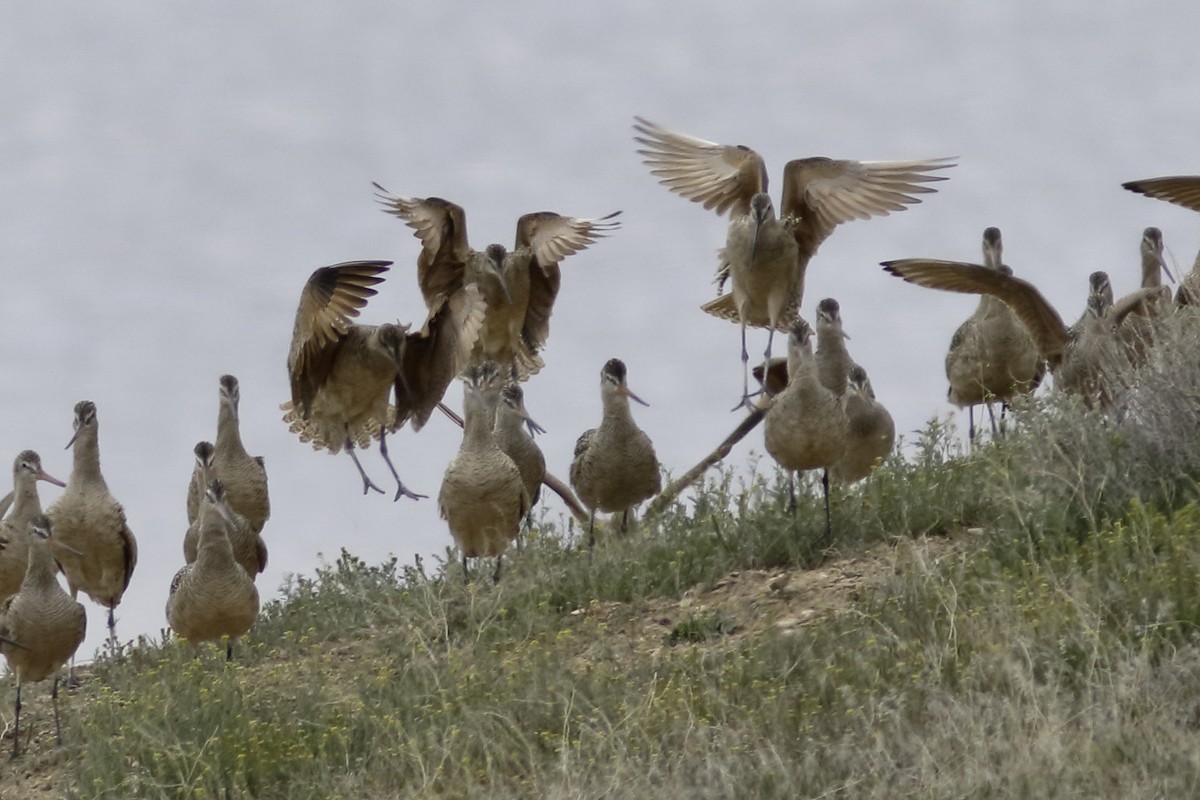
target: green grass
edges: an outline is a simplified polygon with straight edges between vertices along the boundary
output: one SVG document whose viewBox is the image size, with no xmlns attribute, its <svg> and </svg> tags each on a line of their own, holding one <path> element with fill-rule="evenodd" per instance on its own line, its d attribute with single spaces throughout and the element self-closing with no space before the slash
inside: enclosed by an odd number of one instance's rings
<svg viewBox="0 0 1200 800">
<path fill-rule="evenodd" d="M 87 690 L 67 703 L 61 782 L 80 797 L 135 798 L 651 797 L 790 798 L 1188 797 L 1200 792 L 1200 652 L 1200 393 L 1136 398 L 1116 422 L 1057 397 L 1028 405 L 1006 438 L 967 453 L 938 420 L 863 484 L 834 493 L 834 540 L 826 542 L 819 490 L 804 482 L 796 515 L 786 511 L 785 477 L 765 468 L 753 479 L 725 470 L 627 538 L 604 538 L 591 559 L 579 545 L 578 532 L 546 519 L 508 559 L 503 580 L 466 583 L 451 553 L 440 565 L 366 564 L 349 554 L 288 585 L 282 599 L 269 605 L 229 666 L 214 645 L 199 661 L 179 643 L 142 641 L 97 664 Z M 896 544 L 896 563 L 845 597 L 843 608 L 787 630 L 737 609 L 693 607 L 688 599 L 734 572 L 819 567 Z M 672 623 L 648 633 L 647 620 L 672 607 Z M 1178 370 L 1164 364 L 1159 373 L 1179 386 Z"/>
</svg>

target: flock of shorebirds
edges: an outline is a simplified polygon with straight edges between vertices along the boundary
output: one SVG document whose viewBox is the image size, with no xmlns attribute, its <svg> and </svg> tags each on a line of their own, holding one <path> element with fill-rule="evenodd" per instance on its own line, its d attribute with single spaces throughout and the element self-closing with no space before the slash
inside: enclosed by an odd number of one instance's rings
<svg viewBox="0 0 1200 800">
<path fill-rule="evenodd" d="M 368 475 L 355 452 L 375 441 L 396 485 L 394 497 L 422 498 L 404 485 L 387 451 L 387 435 L 407 424 L 418 431 L 438 408 L 463 426 L 462 445 L 446 468 L 437 501 L 467 568 L 469 558 L 494 557 L 497 581 L 503 554 L 519 533 L 543 485 L 558 493 L 588 526 L 588 549 L 595 544 L 595 512 L 613 513 L 619 531 L 629 530 L 631 510 L 647 499 L 665 503 L 762 421 L 767 452 L 788 472 L 822 469 L 826 533 L 830 532 L 829 483 L 862 480 L 894 448 L 895 429 L 887 409 L 875 398 L 867 372 L 850 357 L 836 299 L 819 301 L 812 326 L 799 315 L 808 262 L 839 223 L 905 210 L 956 164 L 952 158 L 883 162 L 804 158 L 786 163 L 777 214 L 762 157 L 747 147 L 715 144 L 636 118 L 638 154 L 667 188 L 730 219 L 717 270 L 718 296 L 702 310 L 740 324 L 743 383 L 739 403 L 750 415 L 712 455 L 664 489 L 652 442 L 633 420 L 625 363 L 613 357 L 600 370 L 601 422 L 578 438 L 567 485 L 549 473 L 533 434 L 541 431 L 526 411 L 521 383 L 538 372 L 561 279 L 560 262 L 618 228 L 617 213 L 591 220 L 541 212 L 520 216 L 513 250 L 496 243 L 476 251 L 468 243 L 464 210 L 446 199 L 392 196 L 376 184 L 384 210 L 406 222 L 421 243 L 416 279 L 428 310 L 422 326 L 355 322 L 392 262 L 356 261 L 318 268 L 303 286 L 287 360 L 292 399 L 281 407 L 292 431 L 318 449 L 350 454 L 366 492 L 385 492 Z M 0 647 L 17 679 L 12 755 L 19 753 L 20 686 L 52 677 L 56 739 L 61 742 L 57 703 L 59 673 L 85 637 L 86 617 L 78 591 L 108 610 L 109 638 L 115 641 L 114 614 L 138 560 L 136 542 L 100 471 L 96 406 L 83 400 L 75 406 L 72 473 L 65 484 L 43 471 L 38 453 L 24 450 L 14 462 L 14 491 L 0 503 Z M 1085 314 L 1070 328 L 1035 288 L 1003 264 L 999 229 L 984 231 L 982 265 L 914 258 L 882 263 L 887 271 L 917 285 L 982 296 L 977 310 L 955 333 L 945 360 L 950 402 L 971 409 L 970 436 L 975 437 L 973 406 L 1007 402 L 1036 388 L 1049 369 L 1058 389 L 1079 394 L 1091 406 L 1113 403 L 1113 364 L 1137 361 L 1151 344 L 1153 319 L 1171 308 L 1161 234 L 1153 227 L 1144 232 L 1142 289 L 1115 302 L 1107 274 L 1092 274 Z M 249 455 L 240 437 L 238 380 L 221 377 L 216 438 L 198 443 L 187 498 L 186 564 L 172 580 L 165 616 L 176 634 L 192 643 L 223 639 L 232 659 L 232 641 L 247 632 L 260 610 L 255 581 L 268 556 L 261 534 L 271 512 L 263 459 Z M 1126 188 L 1200 211 L 1200 176 L 1131 181 Z M 1200 303 L 1200 258 L 1174 297 L 1178 307 Z M 751 370 L 745 334 L 748 326 L 768 330 L 762 364 Z M 35 485 L 40 480 L 66 487 L 60 498 L 43 514 Z M 442 396 L 456 377 L 464 381 L 462 417 L 442 404 Z M 772 357 L 775 331 L 788 333 L 787 358 Z M 750 392 L 751 372 L 762 387 Z"/>
</svg>

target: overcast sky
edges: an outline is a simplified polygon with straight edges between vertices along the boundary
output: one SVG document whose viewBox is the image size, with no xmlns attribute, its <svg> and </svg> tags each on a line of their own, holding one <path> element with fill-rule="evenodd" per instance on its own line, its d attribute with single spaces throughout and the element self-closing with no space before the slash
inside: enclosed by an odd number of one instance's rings
<svg viewBox="0 0 1200 800">
<path fill-rule="evenodd" d="M 285 358 L 299 291 L 313 268 L 347 259 L 384 257 L 397 263 L 362 320 L 420 321 L 424 313 L 413 272 L 419 243 L 373 201 L 371 180 L 399 194 L 448 197 L 466 208 L 472 244 L 511 243 L 518 215 L 543 208 L 589 218 L 622 209 L 623 230 L 566 262 L 543 373 L 526 385 L 528 410 L 549 432 L 541 441 L 552 471 L 565 478 L 576 436 L 599 421 L 599 367 L 613 355 L 628 362 L 630 386 L 652 405 L 634 413 L 656 442 L 663 466 L 678 475 L 713 447 L 741 418 L 728 412 L 741 391 L 738 328 L 697 310 L 715 292 L 710 280 L 726 221 L 658 185 L 633 151 L 633 114 L 703 138 L 752 146 L 765 157 L 776 185 L 787 159 L 815 155 L 877 160 L 957 155 L 962 162 L 924 203 L 899 215 L 840 227 L 812 261 L 802 314 L 827 295 L 839 299 L 852 350 L 905 434 L 949 413 L 942 360 L 950 336 L 975 301 L 911 287 L 881 273 L 879 260 L 913 256 L 976 260 L 985 226 L 1003 229 L 1007 262 L 1072 319 L 1082 310 L 1087 274 L 1107 269 L 1119 294 L 1136 286 L 1141 230 L 1161 226 L 1176 270 L 1187 271 L 1200 241 L 1196 215 L 1120 190 L 1122 180 L 1200 171 L 1196 3 L 1081 5 L 1066 1 L 997 3 L 649 3 L 618 0 L 605 3 L 212 3 L 24 4 L 0 10 L 0 140 L 3 375 L 0 438 L 12 456 L 26 447 L 40 451 L 47 471 L 67 479 L 73 405 L 82 398 L 97 402 L 104 472 L 140 541 L 141 561 L 117 618 L 122 638 L 161 630 L 168 584 L 182 560 L 186 489 L 195 441 L 215 435 L 217 378 L 228 371 L 241 379 L 244 440 L 267 459 L 274 511 L 265 531 L 271 565 L 258 584 L 269 598 L 287 573 L 308 573 L 342 546 L 370 561 L 442 552 L 451 539 L 434 502 L 364 497 L 349 459 L 313 452 L 288 434 L 276 406 L 288 396 Z M 437 416 L 424 431 L 398 433 L 392 450 L 407 485 L 433 498 L 461 434 Z M 763 445 L 756 431 L 729 458 L 742 468 Z M 103 637 L 103 613 L 89 604 L 88 654 Z M 380 482 L 387 472 L 372 450 L 363 462 Z M 43 486 L 46 505 L 59 490 Z"/>
</svg>

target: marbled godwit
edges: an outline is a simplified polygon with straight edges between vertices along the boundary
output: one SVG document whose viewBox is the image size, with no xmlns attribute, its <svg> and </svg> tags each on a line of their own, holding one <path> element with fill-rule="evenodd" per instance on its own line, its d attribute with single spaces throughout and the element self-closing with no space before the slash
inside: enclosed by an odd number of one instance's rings
<svg viewBox="0 0 1200 800">
<path fill-rule="evenodd" d="M 467 576 L 467 558 L 495 556 L 497 563 L 492 579 L 499 581 L 502 555 L 519 531 L 520 523 L 528 511 L 530 503 L 518 466 L 502 451 L 493 437 L 494 410 L 485 395 L 504 380 L 500 373 L 500 366 L 492 362 L 470 365 L 464 375 L 464 433 L 461 447 L 446 469 L 438 496 L 439 509 L 462 553 L 464 576 Z"/>
<path fill-rule="evenodd" d="M 17 686 L 14 706 L 13 759 L 19 755 L 21 695 L 22 684 L 38 682 L 53 676 L 52 701 L 54 712 L 56 742 L 61 745 L 62 739 L 57 702 L 58 672 L 73 655 L 85 638 L 86 616 L 83 607 L 65 592 L 56 577 L 58 568 L 50 548 L 53 526 L 47 515 L 37 514 L 29 521 L 28 566 L 19 590 L 6 601 L 0 613 L 0 648 L 16 678 Z"/>
<path fill-rule="evenodd" d="M 848 372 L 848 390 L 843 405 L 846 419 L 846 438 L 840 455 L 830 469 L 830 476 L 835 482 L 852 483 L 867 477 L 880 461 L 891 453 L 895 440 L 895 428 L 893 419 L 885 407 L 877 400 L 865 370 L 855 363 Z"/>
<path fill-rule="evenodd" d="M 1115 305 L 1106 305 L 1111 299 L 1111 290 L 1105 273 L 1094 273 L 1090 278 L 1088 308 L 1080 322 L 1068 329 L 1057 312 L 1031 283 L 1001 271 L 995 271 L 968 264 L 918 259 L 881 262 L 886 271 L 909 282 L 925 287 L 961 293 L 987 294 L 1001 300 L 1011 308 L 1024 325 L 1056 378 L 1056 388 L 1081 395 L 1089 406 L 1098 402 L 1103 408 L 1112 405 L 1111 387 L 1105 386 L 1103 392 L 1095 392 L 1092 383 L 1076 380 L 1075 371 L 1092 374 L 1094 364 L 1108 376 L 1115 365 L 1110 366 L 1109 349 L 1115 345 L 1115 332 L 1131 311 L 1158 300 L 1166 288 L 1139 290 Z"/>
<path fill-rule="evenodd" d="M 37 490 L 37 481 L 44 481 L 64 488 L 66 484 L 45 472 L 39 455 L 31 450 L 21 451 L 14 461 L 13 470 L 14 499 L 8 514 L 0 523 L 0 538 L 7 543 L 0 551 L 0 602 L 16 593 L 20 587 L 28 565 L 29 523 L 43 512 Z"/>
<path fill-rule="evenodd" d="M 386 451 L 386 435 L 411 419 L 413 430 L 421 429 L 451 381 L 466 364 L 483 319 L 484 303 L 474 285 L 442 296 L 420 330 L 411 332 L 406 324 L 361 325 L 350 322 L 373 294 L 390 262 L 359 261 L 320 268 L 313 273 L 303 290 L 288 358 L 292 392 L 291 404 L 284 404 L 285 418 L 302 439 L 335 453 L 345 448 L 350 454 L 363 481 L 363 491 L 382 491 L 368 478 L 353 450 L 378 437 L 381 453 L 398 485 L 395 500 L 402 496 L 419 497 L 404 486 Z M 395 396 L 395 409 L 388 408 L 389 396 Z"/>
<path fill-rule="evenodd" d="M 73 466 L 64 492 L 48 509 L 47 514 L 54 526 L 53 547 L 73 599 L 81 589 L 95 602 L 107 608 L 110 641 L 116 642 L 114 612 L 128 586 L 137 562 L 137 542 L 127 523 L 123 507 L 111 493 L 101 472 L 98 442 L 98 422 L 95 404 L 90 401 L 80 401 L 74 408 L 74 433 L 67 445 L 73 448 Z"/>
<path fill-rule="evenodd" d="M 166 608 L 166 615 L 171 628 L 180 636 L 194 645 L 200 642 L 225 638 L 227 661 L 232 659 L 233 641 L 247 632 L 257 617 L 259 609 L 259 596 L 253 580 L 235 559 L 228 533 L 229 508 L 220 481 L 214 479 L 210 484 L 200 510 L 200 536 L 196 560 L 178 571 L 171 582 Z"/>
<path fill-rule="evenodd" d="M 225 493 L 225 499 L 228 506 L 226 517 L 228 535 L 235 559 L 253 580 L 266 569 L 268 554 L 265 542 L 246 517 L 239 512 L 229 501 L 229 495 Z M 209 486 L 217 473 L 213 468 L 215 447 L 211 442 L 201 441 L 193 449 L 197 461 L 192 485 Z M 185 534 L 183 545 L 185 563 L 193 563 L 197 558 L 203 524 L 201 520 L 198 507 L 196 519 L 191 522 Z M 207 493 L 201 498 L 201 505 L 207 502 Z"/>
<path fill-rule="evenodd" d="M 482 251 L 473 250 L 468 243 L 465 214 L 460 206 L 440 198 L 417 198 L 394 196 L 375 183 L 386 212 L 404 220 L 423 244 L 418 261 L 418 281 L 426 302 L 473 282 L 479 285 L 487 303 L 487 313 L 472 359 L 473 363 L 492 361 L 511 367 L 516 378 L 523 380 L 544 366 L 539 354 L 549 335 L 549 321 L 561 282 L 560 262 L 618 228 L 617 211 L 599 219 L 574 218 L 547 211 L 524 214 L 517 221 L 514 249 L 510 251 L 499 244 L 490 244 Z"/>
<path fill-rule="evenodd" d="M 596 510 L 612 513 L 621 512 L 620 532 L 628 531 L 628 516 L 633 507 L 657 493 L 662 486 L 658 462 L 650 437 L 634 423 L 629 403 L 630 398 L 643 405 L 648 405 L 629 389 L 626 382 L 627 368 L 621 360 L 614 358 L 607 361 L 601 372 L 602 419 L 598 427 L 585 431 L 577 441 L 570 470 L 570 482 L 582 502 L 589 510 L 589 550 L 595 545 L 594 520 Z"/>
<path fill-rule="evenodd" d="M 788 384 L 775 398 L 765 417 L 764 436 L 766 449 L 780 466 L 792 474 L 798 471 L 821 469 L 826 516 L 826 538 L 832 534 L 829 498 L 829 470 L 842 454 L 846 437 L 846 418 L 841 398 L 821 384 L 811 342 L 812 328 L 801 319 L 796 322 L 789 337 Z"/>
<path fill-rule="evenodd" d="M 240 386 L 237 377 L 225 375 L 219 379 L 219 395 L 217 433 L 208 477 L 220 479 L 225 488 L 226 496 L 231 508 L 247 520 L 256 532 L 261 532 L 270 514 L 269 494 L 264 459 L 260 456 L 250 456 L 246 450 L 241 437 L 239 412 Z M 187 505 L 189 524 L 196 521 L 200 504 L 208 482 L 200 478 L 198 471 L 194 469 L 188 491 Z"/>
<path fill-rule="evenodd" d="M 864 162 L 816 157 L 789 161 L 785 166 L 779 218 L 769 197 L 767 171 L 763 159 L 749 147 L 724 145 L 672 131 L 636 116 L 636 141 L 644 147 L 638 151 L 655 176 L 671 190 L 720 214 L 731 212 L 726 244 L 720 253 L 719 282 L 732 279 L 732 292 L 702 306 L 707 313 L 738 322 L 742 328 L 743 396 L 737 407 L 750 407 L 745 327 L 768 327 L 768 341 L 763 362 L 770 362 L 774 330 L 789 330 L 802 301 L 807 264 L 822 243 L 841 222 L 885 215 L 921 201 L 913 195 L 936 191 L 925 184 L 946 179 L 930 173 L 954 166 L 953 158 L 887 162 Z"/>
</svg>

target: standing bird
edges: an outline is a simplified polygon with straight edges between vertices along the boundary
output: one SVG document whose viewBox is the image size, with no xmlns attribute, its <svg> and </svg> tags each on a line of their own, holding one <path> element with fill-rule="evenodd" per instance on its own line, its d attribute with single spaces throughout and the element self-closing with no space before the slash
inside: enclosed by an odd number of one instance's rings
<svg viewBox="0 0 1200 800">
<path fill-rule="evenodd" d="M 658 493 L 661 487 L 661 476 L 658 461 L 650 438 L 634 422 L 629 403 L 631 399 L 645 406 L 649 405 L 629 389 L 626 382 L 627 368 L 621 360 L 612 357 L 601 370 L 602 421 L 598 427 L 585 431 L 577 440 L 569 475 L 571 484 L 589 513 L 588 546 L 590 551 L 595 544 L 594 521 L 596 510 L 611 513 L 621 512 L 620 532 L 627 533 L 630 512 L 634 506 Z"/>
<path fill-rule="evenodd" d="M 1077 324 L 1068 329 L 1058 313 L 1033 285 L 1004 271 L 995 271 L 968 264 L 921 259 L 903 259 L 881 262 L 886 271 L 908 282 L 929 288 L 968 294 L 985 294 L 1003 301 L 1021 320 L 1055 378 L 1056 389 L 1081 395 L 1088 406 L 1111 407 L 1117 387 L 1112 371 L 1119 366 L 1109 354 L 1114 353 L 1116 332 L 1131 312 L 1159 300 L 1166 288 L 1139 290 L 1113 305 L 1108 275 L 1098 272 L 1089 277 L 1088 310 Z M 1079 374 L 1102 375 L 1098 380 L 1079 380 Z"/>
<path fill-rule="evenodd" d="M 0 648 L 16 678 L 17 687 L 14 707 L 13 758 L 19 756 L 21 695 L 22 684 L 38 682 L 53 676 L 52 701 L 54 712 L 56 744 L 63 744 L 57 703 L 58 671 L 75 653 L 86 636 L 86 615 L 83 607 L 65 592 L 56 577 L 58 568 L 50 548 L 53 526 L 48 516 L 37 514 L 29 523 L 28 565 L 19 590 L 6 601 L 0 611 Z"/>
<path fill-rule="evenodd" d="M 239 410 L 240 390 L 238 378 L 226 374 L 219 379 L 219 396 L 217 434 L 211 460 L 209 478 L 217 478 L 222 481 L 231 508 L 246 519 L 256 532 L 260 532 L 271 514 L 267 478 L 263 457 L 248 455 L 241 438 Z M 188 490 L 187 505 L 189 523 L 195 523 L 207 482 L 200 474 L 198 466 L 193 472 Z"/>
<path fill-rule="evenodd" d="M 499 244 L 490 244 L 482 251 L 473 250 L 468 244 L 465 213 L 460 206 L 438 197 L 416 198 L 390 195 L 375 183 L 386 212 L 405 221 L 422 243 L 422 251 L 418 258 L 418 283 L 428 306 L 438 297 L 461 288 L 464 284 L 477 283 L 487 302 L 486 316 L 471 362 L 495 361 L 512 369 L 515 378 L 523 380 L 539 371 L 544 364 L 539 354 L 549 336 L 549 321 L 561 281 L 559 262 L 620 227 L 615 212 L 599 219 L 574 218 L 547 211 L 524 214 L 517 221 L 514 249 L 510 251 Z"/>
<path fill-rule="evenodd" d="M 484 303 L 474 285 L 441 296 L 420 330 L 410 331 L 406 324 L 360 325 L 351 321 L 367 303 L 391 261 L 355 261 L 319 268 L 311 275 L 302 292 L 287 362 L 291 385 L 292 401 L 283 405 L 285 422 L 305 441 L 336 454 L 345 447 L 363 480 L 363 491 L 382 491 L 367 476 L 354 452 L 356 446 L 367 446 L 372 438 L 379 438 L 380 452 L 397 482 L 396 501 L 402 496 L 423 497 L 406 489 L 387 453 L 386 435 L 411 419 L 414 432 L 422 427 L 450 383 L 467 362 L 483 319 Z M 389 410 L 388 399 L 394 396 L 395 408 Z"/>
<path fill-rule="evenodd" d="M 62 481 L 44 472 L 39 454 L 31 450 L 21 452 L 15 459 L 13 468 L 14 500 L 8 515 L 0 523 L 0 537 L 7 543 L 0 553 L 0 602 L 16 593 L 20 587 L 28 565 L 29 525 L 32 519 L 42 513 L 36 482 L 40 480 L 62 487 L 67 486 Z"/>
<path fill-rule="evenodd" d="M 464 576 L 469 578 L 466 559 L 495 556 L 496 564 L 493 580 L 499 581 L 502 555 L 511 541 L 517 537 L 521 521 L 529 510 L 530 502 L 520 471 L 512 459 L 501 450 L 493 436 L 494 409 L 486 396 L 500 385 L 499 366 L 493 363 L 470 365 L 464 375 L 464 434 L 460 449 L 446 468 L 438 496 L 439 509 L 457 545 L 461 548 Z"/>
<path fill-rule="evenodd" d="M 846 394 L 850 369 L 857 366 L 849 354 L 844 341 L 849 338 L 844 331 L 840 314 L 840 305 L 834 298 L 825 298 L 818 304 L 815 321 L 817 344 L 815 355 L 818 377 L 822 385 L 839 397 Z"/>
<path fill-rule="evenodd" d="M 1121 184 L 1125 189 L 1151 197 L 1167 201 L 1191 210 L 1200 212 L 1200 176 L 1169 176 L 1132 181 Z M 1199 254 L 1189 275 L 1183 277 L 1175 296 L 1175 305 L 1194 307 L 1200 305 L 1200 256 Z"/>
<path fill-rule="evenodd" d="M 167 619 L 174 632 L 194 645 L 204 641 L 226 638 L 226 661 L 232 661 L 233 641 L 247 632 L 257 617 L 259 609 L 259 596 L 253 580 L 235 559 L 228 533 L 230 511 L 221 482 L 214 479 L 210 483 L 200 510 L 200 535 L 196 560 L 177 571 L 171 583 L 166 608 Z"/>
<path fill-rule="evenodd" d="M 803 296 L 806 268 L 821 243 L 843 222 L 885 215 L 921 201 L 912 195 L 936 191 L 925 184 L 946 179 L 930 173 L 955 166 L 953 158 L 889 162 L 864 162 L 816 157 L 789 161 L 784 168 L 780 214 L 777 218 L 769 196 L 765 161 L 749 147 L 723 145 L 669 130 L 637 116 L 635 141 L 644 146 L 638 152 L 656 177 L 671 190 L 720 214 L 730 211 L 730 223 L 717 274 L 719 284 L 732 280 L 732 291 L 701 307 L 708 313 L 740 323 L 742 336 L 743 396 L 737 407 L 750 407 L 745 327 L 768 327 L 768 341 L 763 362 L 770 362 L 774 331 L 788 331 L 798 312 Z"/>
<path fill-rule="evenodd" d="M 1135 367 L 1145 362 L 1148 351 L 1153 342 L 1156 319 L 1169 309 L 1170 295 L 1168 290 L 1163 302 L 1147 303 L 1143 309 L 1133 312 L 1120 330 L 1119 335 L 1123 351 Z M 1166 264 L 1164 256 L 1164 244 L 1161 230 L 1156 227 L 1146 227 L 1139 245 L 1141 263 L 1140 276 L 1140 289 L 1157 289 L 1163 286 L 1163 275 L 1174 283 L 1174 278 Z"/>
<path fill-rule="evenodd" d="M 226 489 L 225 497 L 229 507 L 227 516 L 229 538 L 235 559 L 253 580 L 266 569 L 268 554 L 265 542 L 246 517 L 234 507 Z M 220 474 L 213 469 L 215 447 L 211 442 L 201 441 L 194 448 L 196 463 L 193 485 L 209 486 L 214 477 Z M 185 534 L 183 545 L 185 563 L 193 563 L 197 559 L 202 526 L 198 507 L 196 519 L 192 520 Z M 202 495 L 201 506 L 206 500 L 206 495 Z"/>
<path fill-rule="evenodd" d="M 996 425 L 991 403 L 1000 402 L 1002 419 L 1006 405 L 1016 397 L 1031 394 L 1043 380 L 1046 366 L 1031 336 L 1015 313 L 1001 299 L 984 293 L 975 311 L 953 334 L 945 359 L 945 371 L 949 386 L 946 398 L 955 406 L 968 408 L 970 442 L 975 442 L 974 406 L 985 405 L 995 435 Z M 984 231 L 982 245 L 983 265 L 962 265 L 1008 275 L 1013 273 L 1002 261 L 1002 238 L 999 228 L 989 227 Z"/>
<path fill-rule="evenodd" d="M 775 398 L 764 419 L 764 436 L 766 450 L 791 477 L 796 471 L 821 469 L 826 518 L 826 538 L 832 533 L 829 497 L 829 470 L 842 454 L 846 437 L 846 420 L 842 399 L 820 383 L 817 363 L 812 348 L 812 328 L 801 319 L 796 322 L 789 337 L 788 384 Z"/>
<path fill-rule="evenodd" d="M 502 451 L 511 458 L 518 468 L 529 499 L 530 513 L 540 497 L 541 485 L 546 473 L 545 457 L 532 436 L 531 431 L 544 432 L 530 417 L 524 405 L 524 393 L 519 384 L 510 382 L 505 385 L 501 391 L 496 411 L 493 433 L 495 441 Z"/>
<path fill-rule="evenodd" d="M 841 454 L 830 468 L 830 476 L 832 480 L 843 483 L 854 483 L 866 477 L 885 458 L 891 453 L 895 442 L 895 428 L 893 419 L 887 410 L 876 398 L 866 372 L 861 366 L 854 364 L 848 372 L 848 389 L 843 405 L 846 422 L 845 438 Z"/>
<path fill-rule="evenodd" d="M 128 586 L 137 561 L 137 542 L 127 523 L 123 507 L 110 492 L 101 471 L 98 443 L 98 423 L 95 404 L 87 400 L 76 403 L 74 410 L 74 433 L 67 446 L 73 448 L 73 466 L 65 490 L 46 512 L 55 528 L 53 546 L 73 598 L 82 590 L 96 603 L 108 608 L 108 624 L 110 640 L 116 642 L 114 612 Z"/>
</svg>

